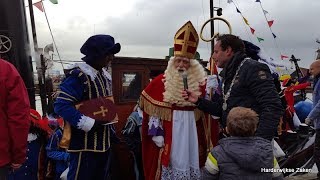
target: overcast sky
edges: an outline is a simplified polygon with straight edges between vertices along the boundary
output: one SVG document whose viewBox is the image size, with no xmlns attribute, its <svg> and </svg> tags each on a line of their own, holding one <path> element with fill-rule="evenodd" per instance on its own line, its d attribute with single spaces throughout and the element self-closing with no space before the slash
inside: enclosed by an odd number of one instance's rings
<svg viewBox="0 0 320 180">
<path fill-rule="evenodd" d="M 82 45 L 89 36 L 96 34 L 109 34 L 114 36 L 115 40 L 120 43 L 122 47 L 121 51 L 118 55 L 123 56 L 138 57 L 163 58 L 168 54 L 169 48 L 173 46 L 173 38 L 177 30 L 188 20 L 192 21 L 199 34 L 202 25 L 209 17 L 209 0 L 57 0 L 60 2 L 54 6 L 50 1 L 46 0 L 42 3 L 44 4 L 54 37 L 62 59 L 73 60 L 79 60 L 83 56 L 79 50 Z M 241 15 L 237 13 L 234 3 L 228 4 L 226 0 L 214 0 L 214 5 L 223 8 L 223 17 L 229 21 L 233 29 L 233 34 L 240 36 L 241 38 L 252 42 L 261 48 L 271 57 L 280 62 L 280 53 L 284 55 L 291 56 L 293 53 L 297 58 L 301 58 L 300 66 L 304 67 L 308 67 L 315 58 L 315 52 L 320 45 L 315 42 L 316 38 L 320 38 L 320 23 L 317 23 L 320 13 L 320 0 L 261 0 L 263 8 L 268 12 L 267 16 L 268 20 L 275 20 L 272 29 L 277 38 L 275 42 L 266 21 L 259 3 L 254 0 L 234 0 L 242 14 L 248 21 L 251 27 L 255 29 L 255 35 L 251 35 L 249 27 L 243 21 Z M 52 42 L 51 37 L 44 13 L 34 7 L 34 13 L 39 47 L 43 47 Z M 198 50 L 202 59 L 208 60 L 210 56 L 210 43 L 200 41 Z M 216 32 L 226 33 L 226 26 L 222 23 L 215 23 Z M 209 26 L 206 27 L 204 35 L 209 38 Z M 263 38 L 265 41 L 258 43 L 256 36 Z M 288 59 L 283 62 L 289 67 Z M 26 12 L 28 18 L 29 12 L 27 7 Z M 33 0 L 34 3 L 39 0 Z"/>
</svg>

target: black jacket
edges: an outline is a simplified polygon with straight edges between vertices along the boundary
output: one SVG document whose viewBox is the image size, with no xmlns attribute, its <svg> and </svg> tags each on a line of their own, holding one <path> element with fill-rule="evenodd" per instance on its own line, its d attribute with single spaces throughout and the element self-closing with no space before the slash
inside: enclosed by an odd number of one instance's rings
<svg viewBox="0 0 320 180">
<path fill-rule="evenodd" d="M 226 111 L 221 110 L 223 101 L 222 97 L 213 101 L 200 98 L 197 103 L 199 109 L 221 118 L 222 127 L 226 127 L 226 118 L 229 111 L 234 107 L 238 107 L 238 106 L 250 108 L 257 112 L 259 116 L 259 124 L 255 135 L 271 140 L 276 135 L 277 131 L 277 127 L 284 110 L 281 103 L 278 93 L 275 88 L 274 82 L 268 66 L 255 60 L 250 59 L 245 62 L 241 68 L 233 86 L 230 96 L 227 101 L 228 107 Z M 246 55 L 238 51 L 220 74 L 225 84 L 224 88 L 224 92 L 227 93 L 237 69 L 241 62 L 245 59 Z"/>
</svg>

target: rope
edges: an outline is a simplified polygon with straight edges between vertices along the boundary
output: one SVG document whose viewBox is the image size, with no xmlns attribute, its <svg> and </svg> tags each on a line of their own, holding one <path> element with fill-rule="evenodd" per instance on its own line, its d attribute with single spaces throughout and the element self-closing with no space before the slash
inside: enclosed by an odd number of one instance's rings
<svg viewBox="0 0 320 180">
<path fill-rule="evenodd" d="M 57 52 L 58 56 L 59 59 L 63 69 L 65 69 L 60 56 L 57 45 L 56 44 L 52 31 L 49 21 L 47 15 L 43 2 L 41 0 L 41 5 L 42 5 L 45 16 L 49 30 L 53 41 L 55 47 Z"/>
<path fill-rule="evenodd" d="M 259 1 L 260 5 L 262 11 L 266 21 L 271 33 L 272 33 L 272 38 L 273 36 L 274 43 L 279 52 L 280 56 L 281 58 L 282 56 L 282 54 L 276 39 L 274 36 L 274 32 L 272 31 L 271 26 L 269 26 L 267 17 L 264 9 L 262 5 L 261 1 Z"/>
</svg>

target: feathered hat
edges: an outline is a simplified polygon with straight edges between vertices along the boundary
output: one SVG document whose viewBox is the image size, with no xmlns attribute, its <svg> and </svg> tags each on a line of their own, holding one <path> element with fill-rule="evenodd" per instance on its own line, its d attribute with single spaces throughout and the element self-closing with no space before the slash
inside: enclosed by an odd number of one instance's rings
<svg viewBox="0 0 320 180">
<path fill-rule="evenodd" d="M 30 117 L 32 124 L 32 126 L 36 127 L 48 133 L 49 134 L 53 133 L 52 132 L 52 129 L 49 127 L 48 122 L 47 120 L 43 119 L 42 118 L 40 114 L 36 110 L 32 109 L 30 109 Z"/>
</svg>

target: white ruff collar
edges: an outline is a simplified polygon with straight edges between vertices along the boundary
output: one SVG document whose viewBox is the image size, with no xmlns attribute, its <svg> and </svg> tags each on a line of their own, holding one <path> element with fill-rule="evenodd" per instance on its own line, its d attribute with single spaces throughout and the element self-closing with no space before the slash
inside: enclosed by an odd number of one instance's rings
<svg viewBox="0 0 320 180">
<path fill-rule="evenodd" d="M 97 76 L 98 72 L 98 71 L 89 65 L 85 63 L 76 63 L 74 64 L 69 67 L 70 69 L 72 68 L 79 67 L 83 73 L 84 73 L 89 76 L 90 76 L 91 80 L 94 81 Z M 109 72 L 104 68 L 102 68 L 103 74 L 107 79 L 111 81 L 111 76 Z"/>
</svg>

